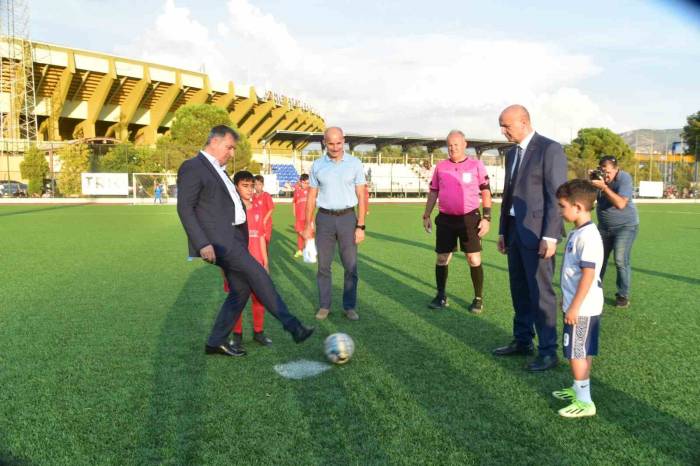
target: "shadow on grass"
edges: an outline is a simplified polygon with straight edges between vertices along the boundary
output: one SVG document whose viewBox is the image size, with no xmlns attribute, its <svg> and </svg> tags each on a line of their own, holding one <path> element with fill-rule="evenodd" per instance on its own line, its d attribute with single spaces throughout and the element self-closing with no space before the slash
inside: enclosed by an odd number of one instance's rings
<svg viewBox="0 0 700 466">
<path fill-rule="evenodd" d="M 417 463 L 433 461 L 439 464 L 473 462 L 475 458 L 497 461 L 500 454 L 488 451 L 492 446 L 492 436 L 505 439 L 514 426 L 519 426 L 518 440 L 524 444 L 536 444 L 539 435 L 526 417 L 516 418 L 509 410 L 508 399 L 495 404 L 493 394 L 475 378 L 455 370 L 450 361 L 429 347 L 414 333 L 401 329 L 380 314 L 371 312 L 372 304 L 362 299 L 361 291 L 358 303 L 362 321 L 355 323 L 346 321 L 339 311 L 337 302 L 328 320 L 318 324 L 326 332 L 349 331 L 354 335 L 358 344 L 370 351 L 393 381 L 388 385 L 375 382 L 359 386 L 344 380 L 343 371 L 354 372 L 353 366 L 336 368 L 324 377 L 327 383 L 317 385 L 313 381 L 300 385 L 297 397 L 303 405 L 311 432 L 319 432 L 315 454 L 321 464 L 335 463 L 390 464 L 400 458 L 410 458 Z M 308 264 L 283 260 L 275 263 L 276 272 L 285 274 L 300 294 L 315 302 L 316 288 L 309 280 Z M 465 408 L 473 413 L 473 423 L 462 424 L 454 421 L 453 404 L 444 404 L 445 392 L 468 394 L 469 406 Z M 479 418 L 481 411 L 488 412 L 497 419 L 511 419 L 507 424 L 496 422 L 489 435 L 477 441 L 464 442 L 471 432 L 480 430 L 482 422 Z M 385 282 L 387 276 L 361 261 L 361 274 L 364 279 L 391 288 L 395 283 Z M 405 286 L 407 292 L 405 306 L 415 305 L 417 291 Z M 554 458 L 559 454 L 558 447 L 543 447 L 539 449 Z M 414 453 L 405 451 L 406 445 L 418 445 L 422 448 Z M 426 368 L 414 363 L 429 357 L 430 367 Z M 406 412 L 406 395 L 416 407 Z M 334 286 L 334 299 L 341 294 L 340 286 Z M 346 438 L 341 444 L 337 433 L 343 433 Z M 440 390 L 431 389 L 431 384 L 440 384 Z M 508 450 L 507 458 L 513 460 L 512 451 Z M 378 332 L 368 331 L 368 327 L 382 330 Z M 328 438 L 322 433 L 335 434 Z M 395 393 L 398 384 L 401 393 Z M 339 285 L 342 278 L 335 277 Z"/>
<path fill-rule="evenodd" d="M 398 243 L 404 244 L 412 247 L 416 247 L 429 250 L 434 252 L 434 245 L 420 242 L 399 237 L 371 231 L 367 231 L 365 235 L 369 238 L 386 241 L 393 244 Z M 434 241 L 434 238 L 431 240 Z"/>
<path fill-rule="evenodd" d="M 639 273 L 645 274 L 662 278 L 681 282 L 686 283 L 692 285 L 700 285 L 700 279 L 684 276 L 669 273 L 655 270 L 644 269 L 635 267 L 632 267 L 632 270 Z M 612 264 L 613 268 L 614 270 L 614 264 Z"/>
<path fill-rule="evenodd" d="M 371 312 L 373 304 L 361 299 L 357 302 L 362 321 L 355 323 L 346 321 L 336 305 L 328 320 L 319 325 L 329 331 L 347 331 L 354 335 L 357 343 L 370 352 L 391 380 L 357 385 L 344 380 L 343 371 L 356 372 L 353 366 L 336 368 L 323 378 L 333 377 L 333 381 L 317 386 L 313 381 L 300 385 L 297 396 L 302 404 L 311 430 L 319 433 L 315 451 L 320 463 L 390 464 L 402 458 L 418 463 L 457 464 L 488 459 L 493 462 L 513 460 L 512 450 L 493 451 L 493 438 L 507 439 L 514 428 L 519 428 L 518 441 L 523 445 L 536 444 L 539 435 L 525 416 L 514 416 L 506 399 L 495 402 L 496 396 L 477 379 L 455 369 L 448 359 L 416 337 L 421 331 L 411 332 L 401 328 L 380 314 Z M 313 296 L 317 290 L 305 278 L 304 265 L 278 261 L 279 272 L 284 273 L 303 296 Z M 470 420 L 465 424 L 455 422 L 454 403 L 444 403 L 447 394 L 468 400 L 464 407 Z M 388 287 L 395 285 L 384 274 L 363 263 L 360 272 L 368 281 L 385 280 Z M 484 424 L 480 416 L 482 411 L 489 412 L 487 424 L 493 423 L 489 435 L 467 440 L 473 432 L 479 432 Z M 405 307 L 415 305 L 417 292 L 406 286 Z M 562 456 L 557 447 L 544 445 L 539 450 L 553 458 Z M 424 359 L 431 361 L 428 368 L 415 363 Z M 341 293 L 340 286 L 334 286 L 334 299 Z M 339 433 L 350 439 L 339 444 Z M 416 451 L 405 451 L 407 445 L 416 445 Z M 504 424 L 501 419 L 510 419 Z M 372 328 L 382 330 L 375 333 Z"/>
<path fill-rule="evenodd" d="M 31 214 L 39 212 L 43 212 L 62 209 L 76 207 L 81 207 L 87 205 L 87 203 L 83 204 L 69 204 L 53 205 L 46 207 L 39 208 L 14 211 L 12 212 L 0 213 L 0 217 L 13 216 L 18 215 Z"/>
<path fill-rule="evenodd" d="M 596 400 L 600 400 L 597 418 L 622 428 L 633 438 L 643 442 L 669 457 L 682 461 L 691 461 L 696 454 L 697 442 L 700 432 L 685 421 L 662 411 L 621 391 L 597 379 L 594 383 Z M 469 319 L 468 324 L 456 326 L 452 319 L 429 319 L 432 314 L 415 310 L 423 295 L 404 283 L 380 270 L 377 266 L 390 267 L 377 261 L 373 264 L 360 257 L 363 286 L 374 288 L 375 292 L 384 294 L 387 289 L 392 290 L 391 298 L 409 312 L 488 357 L 493 347 L 511 340 L 512 336 L 488 321 L 478 318 Z M 524 444 L 532 439 L 532 444 L 547 448 L 541 440 L 527 434 L 527 420 L 518 418 L 513 412 L 499 412 L 497 403 L 488 404 L 488 417 L 518 428 L 518 438 Z M 544 398 L 549 399 L 549 388 L 544 387 L 540 377 L 534 378 L 506 358 L 493 360 L 512 373 Z M 429 412 L 440 411 L 439 401 L 419 391 L 412 391 Z M 430 371 L 455 371 L 443 362 L 437 354 L 432 353 Z M 467 378 L 461 377 L 458 386 L 464 384 L 469 390 L 484 391 L 482 387 Z M 386 343 L 378 353 L 387 357 L 387 368 L 395 370 L 390 353 L 386 353 Z M 410 345 L 422 345 L 409 334 L 403 333 L 400 338 L 410 341 Z M 554 377 L 563 378 L 563 367 L 551 372 Z M 397 371 L 396 376 L 404 379 L 404 383 L 411 385 L 411 380 L 407 380 Z M 553 451 L 551 458 L 558 458 L 562 453 Z M 484 393 L 487 399 L 496 397 L 493 393 Z M 431 354 L 430 349 L 422 349 L 421 354 Z M 508 433 L 490 432 L 491 437 Z M 369 318 L 382 319 L 376 313 Z M 501 429 L 495 422 L 491 428 Z M 441 423 L 449 419 L 435 419 Z M 508 401 L 503 399 L 503 405 L 508 406 Z"/>
<path fill-rule="evenodd" d="M 182 464 L 202 464 L 201 444 L 206 428 L 201 421 L 206 405 L 205 377 L 206 365 L 203 350 L 208 330 L 205 326 L 200 313 L 194 311 L 202 294 L 202 289 L 211 289 L 211 274 L 204 268 L 198 268 L 191 273 L 168 313 L 164 318 L 153 355 L 153 386 L 146 424 L 146 435 L 142 457 L 148 458 L 148 463 L 159 464 L 176 462 Z"/>
<path fill-rule="evenodd" d="M 352 400 L 351 387 L 345 386 L 342 371 L 346 368 L 335 368 L 323 375 L 322 379 L 310 379 L 302 381 L 290 381 L 297 389 L 297 398 L 301 404 L 305 420 L 316 446 L 312 449 L 315 464 L 343 464 L 361 458 L 363 464 L 386 464 L 390 462 L 380 438 L 366 435 L 366 426 L 371 425 L 372 419 L 367 418 L 361 409 Z M 318 295 L 314 280 L 309 281 L 310 267 L 315 278 L 316 264 L 308 264 L 287 259 L 275 261 L 273 274 L 278 273 L 286 275 L 291 283 L 301 295 L 307 298 L 302 309 L 315 309 Z M 331 321 L 320 322 L 315 321 L 316 333 L 308 344 L 316 344 L 328 334 L 336 331 Z M 308 325 L 314 318 L 304 312 L 296 315 Z M 334 295 L 340 294 L 340 289 L 334 288 Z M 343 433 L 343 435 L 327 435 L 330 433 Z M 364 423 L 356 422 L 364 417 Z"/>
<path fill-rule="evenodd" d="M 0 447 L 0 466 L 29 466 L 32 464 L 30 461 L 16 457 L 10 452 L 5 450 L 4 448 Z"/>
</svg>

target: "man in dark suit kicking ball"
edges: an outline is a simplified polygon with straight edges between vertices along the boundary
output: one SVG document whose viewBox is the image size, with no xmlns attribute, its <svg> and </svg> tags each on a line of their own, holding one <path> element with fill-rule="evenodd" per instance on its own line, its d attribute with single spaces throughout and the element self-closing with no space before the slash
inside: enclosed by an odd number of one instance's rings
<svg viewBox="0 0 700 466">
<path fill-rule="evenodd" d="M 534 353 L 533 340 L 535 329 L 538 337 L 538 354 L 535 360 L 528 364 L 527 369 L 536 372 L 551 369 L 559 363 L 556 354 L 557 342 L 556 322 L 557 316 L 556 296 L 552 284 L 555 251 L 563 230 L 562 218 L 559 214 L 556 193 L 558 187 L 567 180 L 567 159 L 560 144 L 533 131 L 528 110 L 520 105 L 511 105 L 502 112 L 499 119 L 501 130 L 505 137 L 516 144 L 506 155 L 506 168 L 505 185 L 500 215 L 498 250 L 507 255 L 511 294 L 515 313 L 513 323 L 513 341 L 507 345 L 496 349 L 492 352 L 497 356 L 526 355 Z"/>
<path fill-rule="evenodd" d="M 220 125 L 211 129 L 204 148 L 199 154 L 183 163 L 178 171 L 177 188 L 177 211 L 189 241 L 189 253 L 191 257 L 200 257 L 207 262 L 219 266 L 226 276 L 230 287 L 230 291 L 219 312 L 205 347 L 205 354 L 219 354 L 229 356 L 244 356 L 247 352 L 230 344 L 227 339 L 237 319 L 247 302 L 252 290 L 271 314 L 281 322 L 285 330 L 289 332 L 296 343 L 304 342 L 315 330 L 305 326 L 291 314 L 276 290 L 267 272 L 249 253 L 245 209 L 230 178 L 225 171 L 226 164 L 234 155 L 238 134 L 228 126 Z"/>
</svg>

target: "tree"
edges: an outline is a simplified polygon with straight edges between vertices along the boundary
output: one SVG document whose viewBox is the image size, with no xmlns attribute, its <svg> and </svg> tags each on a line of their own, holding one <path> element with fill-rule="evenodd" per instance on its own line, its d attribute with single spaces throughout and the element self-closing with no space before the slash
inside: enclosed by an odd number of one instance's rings
<svg viewBox="0 0 700 466">
<path fill-rule="evenodd" d="M 129 142 L 112 147 L 107 153 L 99 162 L 99 170 L 103 172 L 128 173 L 129 174 L 141 172 L 160 172 L 164 171 L 164 167 L 159 161 L 155 150 L 146 146 L 135 146 Z"/>
<path fill-rule="evenodd" d="M 588 178 L 588 170 L 595 168 L 598 164 L 598 159 L 604 155 L 614 155 L 618 161 L 618 166 L 624 169 L 628 169 L 634 164 L 634 155 L 632 150 L 626 142 L 618 135 L 606 128 L 584 128 L 579 130 L 577 136 L 570 144 L 564 148 L 569 162 L 569 177 Z"/>
<path fill-rule="evenodd" d="M 81 173 L 88 171 L 90 160 L 90 152 L 86 144 L 70 144 L 61 148 L 58 152 L 58 156 L 61 162 L 61 167 L 58 179 L 58 189 L 64 195 L 77 195 L 81 194 L 82 185 L 81 182 Z"/>
<path fill-rule="evenodd" d="M 235 152 L 235 156 L 227 165 L 227 171 L 228 169 L 230 174 L 240 170 L 247 170 L 255 174 L 260 172 L 261 164 L 252 160 L 252 150 L 248 138 L 244 135 L 239 133 L 240 138 L 236 146 Z"/>
<path fill-rule="evenodd" d="M 49 165 L 43 152 L 38 149 L 34 144 L 25 152 L 24 159 L 20 164 L 20 170 L 22 178 L 28 179 L 28 195 L 41 194 L 44 179 L 45 179 L 49 171 Z"/>
<path fill-rule="evenodd" d="M 690 189 L 694 178 L 694 165 L 686 163 L 679 163 L 675 164 L 674 173 L 674 183 L 679 190 L 683 190 L 685 188 Z"/>
<path fill-rule="evenodd" d="M 687 117 L 687 125 L 683 127 L 682 134 L 683 139 L 688 146 L 688 153 L 697 157 L 700 153 L 700 111 Z"/>
<path fill-rule="evenodd" d="M 166 171 L 174 171 L 178 169 L 182 162 L 196 154 L 204 146 L 208 134 L 211 128 L 218 125 L 225 125 L 233 127 L 233 123 L 225 109 L 207 104 L 184 105 L 175 112 L 174 121 L 169 134 L 160 138 L 157 143 L 156 156 L 163 164 Z M 247 169 L 251 165 L 251 147 L 246 136 L 240 133 L 240 139 L 236 147 L 235 170 Z"/>
</svg>

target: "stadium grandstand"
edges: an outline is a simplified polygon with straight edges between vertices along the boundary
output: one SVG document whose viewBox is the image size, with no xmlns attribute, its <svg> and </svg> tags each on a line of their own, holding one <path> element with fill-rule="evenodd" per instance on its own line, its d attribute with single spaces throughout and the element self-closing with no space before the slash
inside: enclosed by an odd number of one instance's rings
<svg viewBox="0 0 700 466">
<path fill-rule="evenodd" d="M 233 81 L 217 82 L 204 73 L 92 51 L 81 50 L 45 43 L 0 36 L 0 114 L 3 124 L 0 145 L 0 179 L 10 184 L 22 181 L 19 168 L 26 147 L 33 142 L 48 154 L 53 178 L 61 171 L 61 163 L 54 154 L 62 145 L 85 141 L 93 146 L 130 141 L 136 145 L 154 145 L 158 138 L 170 130 L 176 109 L 188 104 L 210 104 L 226 109 L 237 128 L 249 138 L 253 159 L 262 165 L 263 173 L 272 176 L 273 190 L 282 194 L 290 192 L 301 173 L 307 171 L 311 162 L 322 150 L 324 119 L 311 107 L 297 100 L 268 91 L 259 95 L 254 87 L 236 85 Z M 373 194 L 404 195 L 423 195 L 428 189 L 434 152 L 445 147 L 444 138 L 432 138 L 347 134 L 346 139 L 349 150 L 363 159 Z M 470 140 L 470 146 L 479 158 L 486 151 L 500 153 L 510 145 L 502 141 Z M 382 152 L 389 146 L 400 147 L 403 156 L 383 159 Z M 409 158 L 409 149 L 423 147 L 423 158 Z M 502 156 L 487 164 L 494 170 L 502 169 Z M 23 124 L 29 128 L 27 114 L 33 118 L 34 129 L 21 130 Z M 495 171 L 491 178 L 498 180 L 504 177 Z M 363 148 L 373 147 L 370 156 Z"/>
<path fill-rule="evenodd" d="M 19 163 L 29 140 L 16 129 L 21 126 L 22 112 L 17 100 L 32 101 L 31 111 L 36 119 L 36 140 L 41 148 L 52 148 L 78 140 L 109 142 L 131 141 L 136 144 L 151 145 L 171 127 L 175 110 L 186 104 L 207 103 L 226 109 L 239 130 L 247 135 L 254 152 L 260 150 L 262 137 L 275 130 L 320 131 L 326 127 L 323 118 L 309 106 L 295 99 L 267 91 L 260 96 L 254 87 L 235 85 L 233 81 L 221 82 L 211 79 L 208 74 L 91 51 L 80 50 L 41 42 L 20 41 L 0 35 L 0 112 L 4 124 L 0 144 L 5 160 L 0 161 L 5 179 L 19 178 Z M 26 81 L 30 91 L 23 94 L 15 92 L 19 81 Z M 23 56 L 31 56 L 30 64 L 26 66 L 20 64 Z M 24 75 L 16 71 L 21 65 L 32 71 Z M 272 149 L 285 150 L 273 145 Z"/>
<path fill-rule="evenodd" d="M 254 87 L 213 80 L 204 73 L 129 58 L 0 35 L 0 120 L 3 124 L 0 140 L 0 179 L 7 184 L 24 182 L 19 167 L 25 148 L 34 143 L 48 154 L 53 180 L 61 171 L 61 161 L 54 153 L 65 144 L 85 142 L 94 147 L 129 142 L 150 147 L 171 128 L 176 109 L 188 104 L 210 104 L 226 109 L 236 127 L 249 138 L 253 160 L 260 163 L 264 174 L 271 177 L 272 191 L 281 194 L 290 193 L 300 174 L 308 170 L 312 161 L 321 153 L 325 120 L 310 106 L 295 99 L 266 91 L 260 95 Z M 432 138 L 358 134 L 346 134 L 347 150 L 363 159 L 373 195 L 420 196 L 427 192 L 435 157 L 444 157 L 445 138 Z M 469 140 L 470 150 L 485 162 L 489 170 L 494 190 L 498 192 L 503 180 L 503 151 L 511 145 L 505 141 Z"/>
<path fill-rule="evenodd" d="M 372 195 L 407 197 L 424 195 L 428 191 L 433 167 L 437 160 L 444 158 L 446 154 L 440 151 L 446 149 L 445 138 L 433 138 L 359 134 L 347 133 L 345 137 L 347 150 L 362 160 Z M 278 183 L 281 191 L 290 193 L 300 174 L 308 171 L 313 161 L 323 149 L 323 133 L 280 130 L 276 130 L 268 135 L 261 141 L 263 152 L 255 157 L 263 165 L 265 172 L 275 175 L 274 182 Z M 513 144 L 505 141 L 474 139 L 470 138 L 468 151 L 483 161 L 486 165 L 494 192 L 498 193 L 502 192 L 504 177 L 503 154 Z M 396 156 L 397 151 L 390 151 L 388 156 L 383 156 L 384 149 L 391 146 L 400 148 L 400 156 Z M 414 148 L 420 148 L 421 156 L 415 156 Z M 285 153 L 278 152 L 280 147 L 284 149 Z M 320 150 L 303 149 L 316 147 Z"/>
</svg>

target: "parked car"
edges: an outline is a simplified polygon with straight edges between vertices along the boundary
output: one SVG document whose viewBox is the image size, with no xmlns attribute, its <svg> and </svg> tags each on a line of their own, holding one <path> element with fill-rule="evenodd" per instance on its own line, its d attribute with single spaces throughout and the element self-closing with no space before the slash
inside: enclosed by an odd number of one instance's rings
<svg viewBox="0 0 700 466">
<path fill-rule="evenodd" d="M 26 184 L 16 181 L 8 180 L 0 181 L 0 196 L 5 197 L 26 197 L 28 188 Z"/>
</svg>

